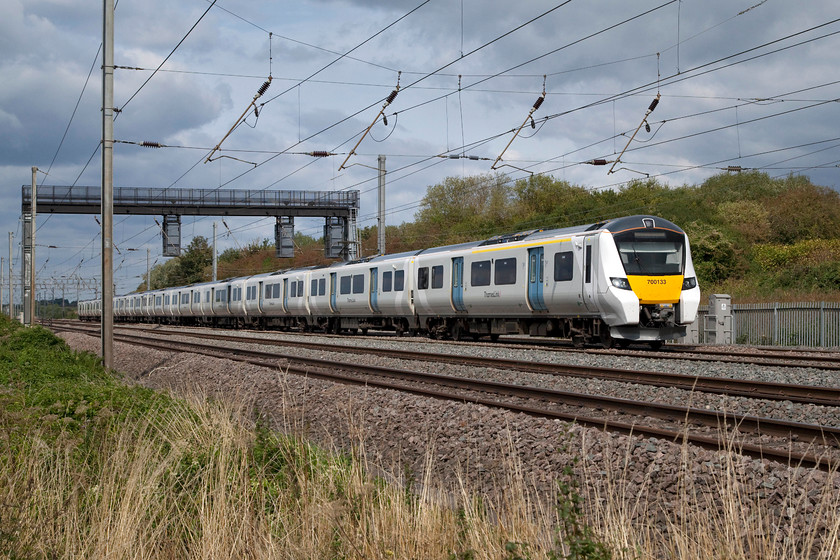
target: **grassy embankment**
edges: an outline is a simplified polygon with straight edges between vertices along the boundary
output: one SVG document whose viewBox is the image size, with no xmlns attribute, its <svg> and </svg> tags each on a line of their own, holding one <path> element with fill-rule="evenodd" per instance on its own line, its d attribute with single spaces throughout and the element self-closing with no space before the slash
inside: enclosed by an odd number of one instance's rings
<svg viewBox="0 0 840 560">
<path fill-rule="evenodd" d="M 762 509 L 758 489 L 743 485 L 736 468 L 724 468 L 718 487 L 704 490 L 721 509 L 690 511 L 680 505 L 643 504 L 629 492 L 620 468 L 605 478 L 582 459 L 558 474 L 558 490 L 552 504 L 537 503 L 517 465 L 510 465 L 505 491 L 499 498 L 473 496 L 465 487 L 442 493 L 435 490 L 432 465 L 418 486 L 390 484 L 372 476 L 363 456 L 363 444 L 351 454 L 325 452 L 292 435 L 278 435 L 254 423 L 255 413 L 240 405 L 194 397 L 182 400 L 124 383 L 103 370 L 95 357 L 70 351 L 64 343 L 42 328 L 27 329 L 0 319 L 0 556 L 7 558 L 437 558 L 456 560 L 478 558 L 760 558 L 840 557 L 839 496 L 829 485 L 823 495 L 801 501 L 792 487 L 790 505 L 783 518 Z M 807 515 L 814 528 L 801 538 L 778 538 L 794 520 Z M 658 516 L 665 522 L 655 527 L 637 521 Z M 583 522 L 587 503 L 593 528 Z"/>
<path fill-rule="evenodd" d="M 532 517 L 526 495 L 499 506 L 461 494 L 443 499 L 425 479 L 418 493 L 369 475 L 365 462 L 358 454 L 329 453 L 295 437 L 273 433 L 253 422 L 254 413 L 238 405 L 195 397 L 184 400 L 124 384 L 103 370 L 96 356 L 72 352 L 65 343 L 40 326 L 29 330 L 0 319 L 0 523 L 0 557 L 21 558 L 513 558 L 525 548 L 544 557 L 559 549 L 551 523 Z M 581 533 L 579 541 L 587 545 L 590 533 Z M 578 525 L 573 511 L 567 518 Z M 436 504 L 456 504 L 455 509 Z"/>
</svg>

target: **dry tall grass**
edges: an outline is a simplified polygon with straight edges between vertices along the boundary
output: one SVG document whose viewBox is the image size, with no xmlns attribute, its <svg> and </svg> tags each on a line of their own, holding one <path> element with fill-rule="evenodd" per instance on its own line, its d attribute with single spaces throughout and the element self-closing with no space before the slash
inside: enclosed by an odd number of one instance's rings
<svg viewBox="0 0 840 560">
<path fill-rule="evenodd" d="M 459 488 L 441 489 L 435 486 L 435 464 L 429 463 L 417 484 L 390 484 L 370 475 L 380 469 L 366 463 L 363 441 L 350 456 L 323 452 L 298 438 L 278 436 L 254 428 L 251 410 L 198 396 L 148 418 L 141 426 L 112 423 L 104 413 L 93 420 L 85 438 L 94 438 L 98 445 L 85 447 L 71 437 L 48 441 L 37 430 L 27 434 L 28 447 L 0 444 L 0 549 L 5 558 L 227 558 L 364 558 L 383 559 L 562 558 L 568 549 L 557 543 L 558 527 L 569 526 L 550 496 L 538 497 L 516 458 L 510 459 L 495 496 L 475 496 L 464 478 Z M 748 485 L 740 462 L 723 459 L 711 485 L 696 486 L 687 451 L 673 503 L 651 503 L 648 489 L 656 472 L 641 481 L 620 465 L 629 465 L 629 450 L 613 449 L 598 466 L 584 459 L 577 466 L 592 536 L 608 544 L 615 558 L 711 558 L 748 559 L 840 558 L 840 497 L 835 479 L 829 480 L 822 495 L 804 497 L 791 481 L 782 511 L 766 509 L 760 491 Z M 801 515 L 811 520 L 810 530 L 796 538 L 788 530 Z M 604 463 L 618 466 L 603 473 Z M 692 511 L 689 503 L 704 506 Z"/>
<path fill-rule="evenodd" d="M 773 490 L 749 474 L 756 466 L 738 453 L 738 436 L 729 433 L 726 440 L 729 448 L 717 454 L 715 460 L 698 465 L 688 446 L 682 446 L 681 466 L 666 474 L 650 468 L 640 482 L 638 474 L 630 477 L 627 467 L 633 460 L 631 449 L 614 449 L 606 461 L 618 468 L 602 470 L 604 464 L 594 465 L 584 461 L 581 475 L 586 491 L 591 523 L 598 527 L 602 537 L 621 558 L 660 559 L 677 559 L 718 558 L 746 560 L 840 559 L 840 473 L 827 474 L 805 468 L 792 470 L 788 479 Z M 662 496 L 654 492 L 655 479 L 663 476 L 674 480 L 675 493 Z M 775 492 L 775 500 L 767 499 Z"/>
<path fill-rule="evenodd" d="M 325 453 L 297 439 L 281 437 L 260 442 L 247 410 L 197 397 L 178 410 L 152 416 L 159 419 L 139 426 L 115 425 L 101 418 L 86 437 L 99 438 L 99 446 L 85 457 L 78 454 L 78 441 L 64 440 L 48 446 L 36 431 L 26 435 L 32 445 L 15 453 L 6 445 L 6 457 L 0 464 L 0 547 L 7 558 L 275 558 L 503 558 L 507 543 L 528 541 L 536 552 L 552 548 L 551 533 L 525 517 L 526 496 L 511 496 L 500 506 L 474 499 L 465 486 L 456 497 L 434 489 L 432 464 L 416 494 L 374 478 L 360 455 L 353 457 Z M 256 448 L 262 449 L 262 461 L 254 461 Z"/>
</svg>

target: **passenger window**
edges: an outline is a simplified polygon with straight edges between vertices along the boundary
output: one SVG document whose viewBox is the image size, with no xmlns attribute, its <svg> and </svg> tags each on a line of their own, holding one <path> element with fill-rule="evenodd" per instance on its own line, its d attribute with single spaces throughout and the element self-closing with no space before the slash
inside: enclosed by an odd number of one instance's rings
<svg viewBox="0 0 840 560">
<path fill-rule="evenodd" d="M 353 281 L 352 290 L 353 294 L 360 294 L 364 292 L 364 274 L 353 275 Z"/>
<path fill-rule="evenodd" d="M 326 280 L 326 278 L 319 279 L 319 288 L 318 292 L 320 296 L 324 296 L 326 293 Z"/>
<path fill-rule="evenodd" d="M 573 253 L 570 251 L 555 254 L 554 263 L 554 279 L 556 282 L 567 281 L 571 281 L 573 278 Z"/>
<path fill-rule="evenodd" d="M 383 272 L 382 287 L 382 292 L 390 292 L 392 288 L 392 278 L 393 274 L 391 271 Z"/>
<path fill-rule="evenodd" d="M 440 265 L 432 267 L 432 289 L 438 289 L 443 287 L 443 265 Z"/>
<path fill-rule="evenodd" d="M 318 294 L 318 280 L 316 279 L 312 279 L 311 282 L 310 290 L 310 294 L 313 296 L 317 296 Z"/>
<path fill-rule="evenodd" d="M 508 258 L 506 259 L 498 259 L 495 263 L 495 270 L 494 283 L 497 285 L 508 285 L 516 283 L 516 258 Z"/>
<path fill-rule="evenodd" d="M 418 269 L 418 289 L 422 290 L 428 288 L 429 282 L 429 271 L 428 267 L 423 267 Z"/>
<path fill-rule="evenodd" d="M 272 297 L 276 299 L 280 297 L 281 284 L 277 283 L 272 285 Z"/>
<path fill-rule="evenodd" d="M 394 291 L 404 291 L 404 270 L 398 270 L 394 272 Z"/>
<path fill-rule="evenodd" d="M 351 284 L 352 280 L 351 276 L 344 276 L 340 278 L 340 294 L 342 295 L 351 294 Z"/>
<path fill-rule="evenodd" d="M 470 285 L 474 287 L 481 286 L 489 286 L 491 277 L 490 272 L 490 268 L 491 264 L 489 260 L 474 262 L 471 265 L 471 281 Z"/>
</svg>

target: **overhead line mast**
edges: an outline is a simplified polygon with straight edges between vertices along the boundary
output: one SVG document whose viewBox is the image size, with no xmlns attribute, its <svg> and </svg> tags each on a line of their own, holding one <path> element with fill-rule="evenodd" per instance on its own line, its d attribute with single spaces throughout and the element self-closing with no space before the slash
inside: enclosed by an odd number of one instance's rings
<svg viewBox="0 0 840 560">
<path fill-rule="evenodd" d="M 102 301 L 101 324 L 101 342 L 103 365 L 110 370 L 113 366 L 113 299 L 114 293 L 112 251 L 113 219 L 113 156 L 114 134 L 114 0 L 103 0 L 103 86 L 102 119 L 103 128 L 102 137 L 102 184 L 101 205 L 102 227 L 101 239 L 102 243 Z"/>
</svg>

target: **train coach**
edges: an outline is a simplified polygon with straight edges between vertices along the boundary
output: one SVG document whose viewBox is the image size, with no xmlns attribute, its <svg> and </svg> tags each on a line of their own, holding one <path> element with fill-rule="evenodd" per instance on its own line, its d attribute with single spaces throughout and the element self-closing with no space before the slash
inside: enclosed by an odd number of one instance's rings
<svg viewBox="0 0 840 560">
<path fill-rule="evenodd" d="M 631 216 L 580 226 L 549 230 L 535 230 L 468 243 L 389 255 L 381 255 L 350 262 L 289 270 L 115 297 L 115 321 L 312 330 L 337 333 L 383 329 L 441 338 L 496 337 L 503 334 L 522 334 L 569 339 L 577 345 L 597 343 L 607 347 L 641 342 L 657 347 L 667 340 L 685 336 L 687 326 L 696 320 L 700 297 L 687 236 L 677 225 L 656 216 Z M 96 320 L 101 312 L 99 301 L 79 302 L 79 318 Z"/>
</svg>

